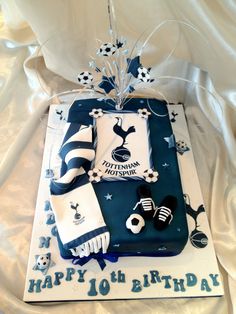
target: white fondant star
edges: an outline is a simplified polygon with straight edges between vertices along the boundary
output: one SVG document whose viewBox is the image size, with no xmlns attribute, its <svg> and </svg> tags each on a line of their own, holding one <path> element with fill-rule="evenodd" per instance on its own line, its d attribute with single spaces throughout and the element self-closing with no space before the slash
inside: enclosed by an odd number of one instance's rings
<svg viewBox="0 0 236 314">
<path fill-rule="evenodd" d="M 112 200 L 112 194 L 106 193 L 108 194 L 104 196 L 106 200 Z"/>
<path fill-rule="evenodd" d="M 168 165 L 165 161 L 165 163 L 161 165 L 165 168 L 169 167 L 169 163 Z"/>
<path fill-rule="evenodd" d="M 164 137 L 164 139 L 168 144 L 168 148 L 172 148 L 175 147 L 175 141 L 173 133 L 170 137 Z"/>
</svg>

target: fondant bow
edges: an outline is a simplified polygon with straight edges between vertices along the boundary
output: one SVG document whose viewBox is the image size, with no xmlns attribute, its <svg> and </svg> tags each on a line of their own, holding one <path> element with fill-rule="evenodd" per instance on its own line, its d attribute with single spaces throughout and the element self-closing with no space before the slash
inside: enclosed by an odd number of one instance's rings
<svg viewBox="0 0 236 314">
<path fill-rule="evenodd" d="M 109 261 L 113 263 L 117 262 L 119 257 L 115 255 L 108 254 L 96 253 L 98 254 L 89 255 L 91 256 L 79 258 L 77 257 L 72 260 L 72 262 L 74 265 L 78 265 L 82 266 L 84 265 L 92 259 L 96 259 L 102 271 L 106 266 L 105 260 Z"/>
</svg>

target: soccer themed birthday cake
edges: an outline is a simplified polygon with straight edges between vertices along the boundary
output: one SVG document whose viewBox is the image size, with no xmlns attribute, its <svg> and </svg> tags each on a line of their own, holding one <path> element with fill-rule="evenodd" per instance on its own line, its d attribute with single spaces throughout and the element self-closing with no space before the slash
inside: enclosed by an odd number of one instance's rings
<svg viewBox="0 0 236 314">
<path fill-rule="evenodd" d="M 110 109 L 109 103 L 92 99 L 77 99 L 72 105 L 52 105 L 50 109 L 48 129 L 33 230 L 24 298 L 28 302 L 37 302 L 71 300 L 126 299 L 136 298 L 209 296 L 222 295 L 222 287 L 192 154 L 191 146 L 181 105 L 169 105 L 156 99 L 132 98 L 123 111 Z"/>
<path fill-rule="evenodd" d="M 158 30 L 159 25 L 150 33 L 141 48 L 137 44 L 130 51 L 126 46 L 126 40 L 114 31 L 114 10 L 112 1 L 108 0 L 108 10 L 110 25 L 110 41 L 99 46 L 97 50 L 98 60 L 94 58 L 89 62 L 90 70 L 84 70 L 78 74 L 78 81 L 81 86 L 77 91 L 73 101 L 50 106 L 47 134 L 30 250 L 24 297 L 25 302 L 44 302 L 48 301 L 128 299 L 138 298 L 215 296 L 223 293 L 216 259 L 194 162 L 187 126 L 182 105 L 170 104 L 164 95 L 153 87 L 155 80 L 150 67 L 145 67 L 141 60 L 143 49 L 154 32 Z M 140 97 L 134 91 L 153 90 L 164 100 L 160 100 L 155 97 Z M 80 97 L 83 92 L 90 94 L 88 98 Z"/>
</svg>

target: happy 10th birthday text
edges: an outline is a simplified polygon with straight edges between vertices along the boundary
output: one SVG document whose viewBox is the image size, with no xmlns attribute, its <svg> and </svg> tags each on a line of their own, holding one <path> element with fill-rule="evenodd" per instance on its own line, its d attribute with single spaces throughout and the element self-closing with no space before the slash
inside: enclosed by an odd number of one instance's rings
<svg viewBox="0 0 236 314">
<path fill-rule="evenodd" d="M 186 292 L 189 288 L 194 287 L 202 291 L 211 292 L 214 286 L 219 286 L 218 274 L 210 274 L 204 278 L 199 279 L 194 273 L 187 273 L 181 278 L 174 278 L 170 275 L 160 275 L 157 270 L 152 270 L 142 275 L 142 279 L 134 279 L 127 281 L 125 273 L 120 270 L 111 272 L 107 278 L 99 279 L 87 277 L 87 270 L 77 270 L 71 267 L 62 272 L 56 272 L 52 275 L 48 275 L 41 279 L 30 279 L 28 291 L 30 293 L 39 293 L 45 289 L 50 289 L 56 286 L 63 285 L 63 283 L 72 281 L 82 285 L 88 285 L 87 295 L 91 297 L 95 297 L 100 295 L 104 296 L 108 295 L 113 285 L 119 284 L 120 285 L 128 285 L 130 292 L 138 293 L 153 285 L 161 285 L 165 289 L 171 289 L 175 292 Z"/>
</svg>

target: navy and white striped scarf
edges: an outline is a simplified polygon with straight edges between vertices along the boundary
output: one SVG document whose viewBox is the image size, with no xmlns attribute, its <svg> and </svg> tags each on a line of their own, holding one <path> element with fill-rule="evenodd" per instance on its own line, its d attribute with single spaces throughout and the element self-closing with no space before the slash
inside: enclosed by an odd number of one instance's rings
<svg viewBox="0 0 236 314">
<path fill-rule="evenodd" d="M 60 178 L 52 180 L 50 186 L 50 199 L 52 208 L 54 212 L 59 235 L 65 249 L 70 249 L 73 255 L 81 257 L 87 256 L 92 253 L 98 253 L 101 248 L 103 253 L 106 253 L 109 244 L 110 236 L 106 225 L 104 221 L 100 207 L 91 183 L 90 183 L 85 170 L 94 158 L 95 154 L 92 138 L 92 126 L 81 125 L 74 123 L 67 123 L 65 129 L 65 136 L 59 154 L 60 158 L 62 159 L 61 174 Z"/>
</svg>

